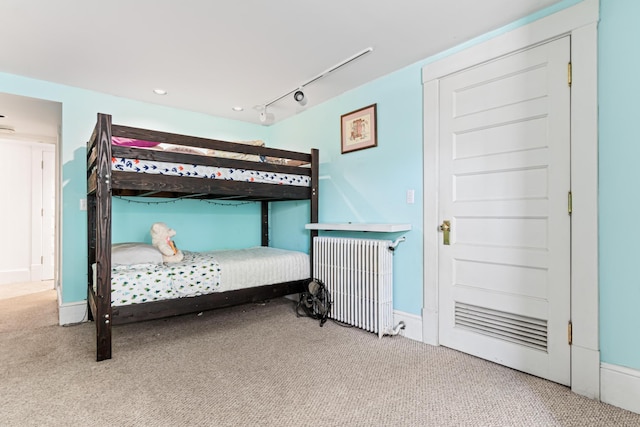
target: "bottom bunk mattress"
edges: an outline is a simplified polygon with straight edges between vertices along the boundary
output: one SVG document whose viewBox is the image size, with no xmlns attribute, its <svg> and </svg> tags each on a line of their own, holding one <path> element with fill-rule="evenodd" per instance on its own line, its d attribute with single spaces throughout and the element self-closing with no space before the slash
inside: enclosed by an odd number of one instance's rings
<svg viewBox="0 0 640 427">
<path fill-rule="evenodd" d="M 195 296 L 216 292 L 220 292 L 306 279 L 310 278 L 310 264 L 309 257 L 306 253 L 266 247 L 256 247 L 247 249 L 204 252 L 193 252 L 183 251 L 185 257 L 180 263 L 162 264 L 149 264 L 117 265 L 112 268 L 111 279 L 111 306 L 118 306 Z"/>
</svg>

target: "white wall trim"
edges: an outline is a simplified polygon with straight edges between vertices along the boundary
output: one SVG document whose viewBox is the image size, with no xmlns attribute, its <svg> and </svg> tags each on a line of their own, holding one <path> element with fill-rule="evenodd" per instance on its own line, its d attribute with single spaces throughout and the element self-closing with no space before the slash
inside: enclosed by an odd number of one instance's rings
<svg viewBox="0 0 640 427">
<path fill-rule="evenodd" d="M 573 392 L 596 400 L 600 399 L 600 352 L 596 349 L 588 348 L 575 344 L 571 348 L 571 388 Z"/>
<path fill-rule="evenodd" d="M 422 326 L 423 322 L 421 317 L 417 315 L 396 310 L 394 310 L 394 325 L 398 325 L 401 321 L 405 323 L 405 328 L 400 331 L 400 335 L 401 335 L 412 340 L 422 342 Z"/>
<path fill-rule="evenodd" d="M 31 264 L 30 269 L 30 280 L 28 281 L 34 282 L 43 280 L 42 277 L 43 265 L 39 263 L 37 264 Z M 33 256 L 35 251 L 32 251 L 32 256 Z"/>
<path fill-rule="evenodd" d="M 6 270 L 0 272 L 0 285 L 16 283 L 23 283 L 30 282 L 31 272 L 30 268 L 20 268 L 22 269 Z"/>
<path fill-rule="evenodd" d="M 424 83 L 423 89 L 424 93 L 423 123 L 424 129 L 423 160 L 423 213 L 424 217 L 423 232 L 424 273 L 423 284 L 423 341 L 432 345 L 439 345 L 439 300 L 438 277 L 439 255 L 439 204 L 439 143 L 439 108 L 433 108 L 439 104 L 439 80 L 435 79 Z"/>
<path fill-rule="evenodd" d="M 33 144 L 31 148 L 31 220 L 30 235 L 31 239 L 30 248 L 30 259 L 31 281 L 37 281 L 41 280 L 42 274 L 42 222 L 43 218 L 42 213 L 42 196 L 43 180 L 42 153 L 43 149 L 41 144 Z"/>
<path fill-rule="evenodd" d="M 640 414 L 640 399 L 637 397 L 640 396 L 640 371 L 616 365 L 601 363 L 601 400 L 606 403 Z"/>
<path fill-rule="evenodd" d="M 423 324 L 422 329 L 422 341 L 428 344 L 435 345 L 435 346 L 439 345 L 439 333 L 438 329 L 439 325 L 439 314 L 437 306 L 438 297 L 437 292 L 437 288 L 436 286 L 435 302 L 436 308 L 431 307 L 427 308 L 423 308 L 422 313 Z"/>
<path fill-rule="evenodd" d="M 59 325 L 62 326 L 75 324 L 84 322 L 88 320 L 88 306 L 86 300 L 77 302 L 62 304 L 61 286 L 56 286 L 58 294 L 58 303 Z"/>
<path fill-rule="evenodd" d="M 59 325 L 63 326 L 68 325 L 76 324 L 88 321 L 87 314 L 87 302 L 85 301 L 83 302 L 78 302 L 62 304 L 59 305 Z"/>
<path fill-rule="evenodd" d="M 572 359 L 572 391 L 598 400 L 600 391 L 599 320 L 598 201 L 598 140 L 597 23 L 594 22 L 571 32 L 571 58 L 573 72 L 571 102 L 571 176 L 572 190 L 571 285 L 571 315 L 573 338 Z"/>
<path fill-rule="evenodd" d="M 573 200 L 572 235 L 572 276 L 571 313 L 574 330 L 572 357 L 572 391 L 596 399 L 600 398 L 600 381 L 598 313 L 597 166 L 597 24 L 599 17 L 599 0 L 586 0 L 578 4 L 426 65 L 422 69 L 424 100 L 424 260 L 423 342 L 439 345 L 438 328 L 438 225 L 439 221 L 438 192 L 438 116 L 439 82 L 441 78 L 474 65 L 569 34 L 571 38 L 573 77 L 571 109 L 572 134 L 571 171 Z"/>
</svg>

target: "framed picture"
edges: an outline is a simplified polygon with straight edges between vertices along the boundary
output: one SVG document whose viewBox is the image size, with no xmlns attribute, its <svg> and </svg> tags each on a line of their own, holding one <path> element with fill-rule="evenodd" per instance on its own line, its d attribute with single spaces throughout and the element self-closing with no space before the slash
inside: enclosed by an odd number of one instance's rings
<svg viewBox="0 0 640 427">
<path fill-rule="evenodd" d="M 341 150 L 342 154 L 354 151 L 377 146 L 377 133 L 376 104 L 374 104 L 346 114 L 341 116 Z"/>
</svg>

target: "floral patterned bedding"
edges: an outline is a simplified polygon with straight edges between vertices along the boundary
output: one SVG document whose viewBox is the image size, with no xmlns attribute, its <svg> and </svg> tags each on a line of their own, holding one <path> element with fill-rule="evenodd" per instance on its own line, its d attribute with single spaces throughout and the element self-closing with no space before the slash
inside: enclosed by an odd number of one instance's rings
<svg viewBox="0 0 640 427">
<path fill-rule="evenodd" d="M 265 183 L 309 187 L 311 179 L 309 176 L 292 174 L 286 174 L 253 170 L 238 169 L 208 166 L 183 164 L 115 157 L 112 160 L 112 169 L 121 171 L 142 173 L 217 179 Z"/>
<path fill-rule="evenodd" d="M 266 285 L 310 278 L 310 269 L 309 256 L 305 253 L 267 247 L 256 247 L 246 249 L 205 252 L 195 252 L 183 251 L 185 257 L 180 263 L 162 264 L 117 265 L 112 268 L 111 279 L 111 306 L 118 306 L 201 295 L 214 292 L 221 292 L 255 286 Z"/>
<path fill-rule="evenodd" d="M 117 306 L 190 296 L 195 296 L 215 292 L 220 286 L 220 265 L 209 253 L 184 252 L 184 258 L 180 263 L 164 264 L 148 264 L 120 265 L 112 267 L 111 304 Z"/>
</svg>

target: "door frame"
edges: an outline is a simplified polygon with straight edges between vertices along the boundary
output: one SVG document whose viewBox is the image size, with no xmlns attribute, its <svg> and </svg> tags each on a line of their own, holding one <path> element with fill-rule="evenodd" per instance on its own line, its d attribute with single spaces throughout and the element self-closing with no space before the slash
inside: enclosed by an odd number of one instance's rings
<svg viewBox="0 0 640 427">
<path fill-rule="evenodd" d="M 571 388 L 574 392 L 595 399 L 600 399 L 600 362 L 598 320 L 598 250 L 597 167 L 598 155 L 597 120 L 597 24 L 599 17 L 599 0 L 585 0 L 580 3 L 425 65 L 422 70 L 424 98 L 424 162 L 424 282 L 422 318 L 423 326 L 423 342 L 439 346 L 438 272 L 439 224 L 438 206 L 439 186 L 438 178 L 439 86 L 441 78 L 481 63 L 567 35 L 571 35 L 572 88 L 571 101 L 571 181 L 573 200 L 571 247 L 571 318 L 573 326 L 573 341 L 571 351 Z"/>
<path fill-rule="evenodd" d="M 56 260 L 57 256 L 56 239 L 57 204 L 56 193 L 57 177 L 56 144 L 46 144 L 52 146 L 42 151 L 42 173 L 43 177 L 42 190 L 42 203 L 43 207 L 42 218 L 42 272 L 43 280 L 54 280 L 56 276 Z M 53 247 L 53 255 L 52 259 L 48 259 L 47 252 L 47 243 L 51 243 Z M 47 216 L 51 221 L 51 230 L 54 233 L 48 233 L 45 225 Z M 46 178 L 53 180 L 48 190 L 45 184 Z M 47 199 L 53 199 L 53 206 L 47 204 Z M 48 242 L 48 236 L 52 241 Z"/>
<path fill-rule="evenodd" d="M 55 202 L 56 165 L 55 161 L 56 145 L 51 142 L 34 141 L 24 142 L 31 145 L 32 152 L 31 167 L 32 174 L 31 197 L 32 201 L 31 224 L 31 275 L 30 282 L 38 281 L 53 280 L 55 277 L 55 253 L 52 267 L 53 269 L 52 277 L 44 278 L 45 244 L 45 235 L 49 231 L 53 231 L 53 243 L 55 248 L 56 218 L 56 208 L 54 203 L 53 209 L 45 208 L 44 198 L 47 194 L 44 183 L 45 179 L 54 179 L 53 197 Z M 52 230 L 45 230 L 45 215 L 49 215 L 51 219 Z M 50 162 L 45 160 L 45 153 L 51 153 L 55 158 Z M 45 174 L 48 170 L 49 175 Z"/>
</svg>

